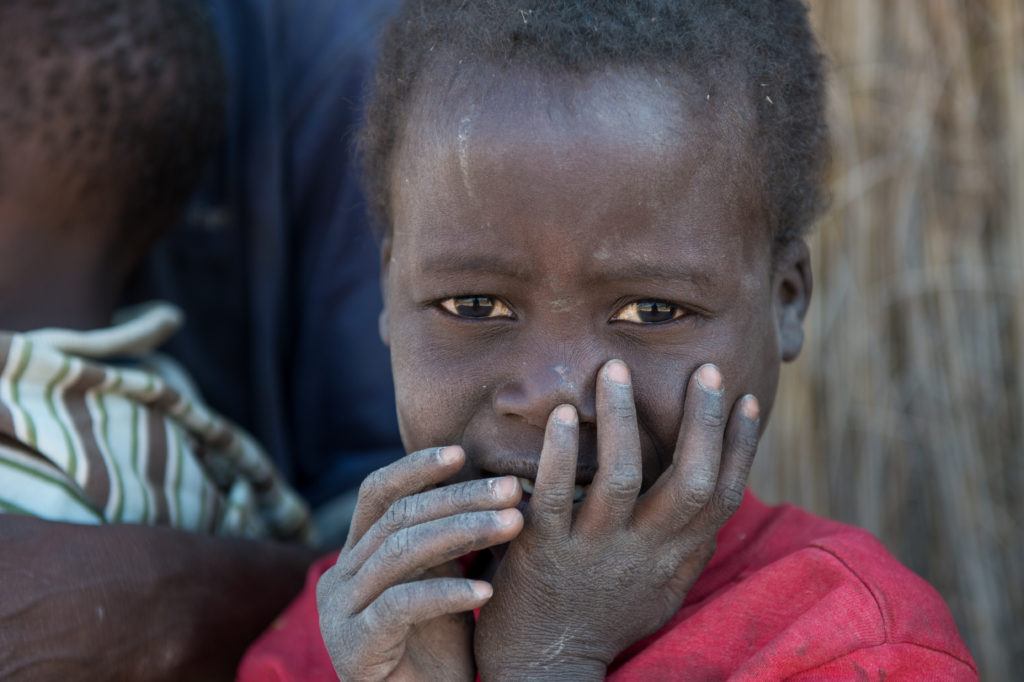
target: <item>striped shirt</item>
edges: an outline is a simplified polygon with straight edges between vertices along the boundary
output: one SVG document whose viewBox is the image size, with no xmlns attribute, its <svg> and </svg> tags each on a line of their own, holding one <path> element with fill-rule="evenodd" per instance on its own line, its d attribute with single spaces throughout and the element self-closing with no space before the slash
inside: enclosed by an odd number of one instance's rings
<svg viewBox="0 0 1024 682">
<path fill-rule="evenodd" d="M 0 512 L 25 514 L 47 519 L 87 524 L 128 523 L 169 526 L 203 533 L 309 541 L 311 528 L 307 507 L 284 482 L 254 438 L 205 407 L 184 371 L 175 362 L 152 352 L 183 323 L 180 311 L 166 304 L 153 304 L 135 309 L 110 328 L 87 332 L 55 330 L 0 334 Z"/>
</svg>

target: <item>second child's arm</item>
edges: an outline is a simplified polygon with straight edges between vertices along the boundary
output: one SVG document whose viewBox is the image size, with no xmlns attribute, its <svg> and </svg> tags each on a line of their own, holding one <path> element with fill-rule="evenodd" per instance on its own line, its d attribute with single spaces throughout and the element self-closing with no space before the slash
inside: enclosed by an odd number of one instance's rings
<svg viewBox="0 0 1024 682">
<path fill-rule="evenodd" d="M 265 542 L 210 537 L 176 530 L 130 525 L 86 526 L 51 522 L 23 516 L 0 514 L 0 680 L 70 680 L 127 679 L 136 680 L 233 679 L 237 663 L 245 649 L 300 589 L 312 555 L 309 550 Z"/>
</svg>

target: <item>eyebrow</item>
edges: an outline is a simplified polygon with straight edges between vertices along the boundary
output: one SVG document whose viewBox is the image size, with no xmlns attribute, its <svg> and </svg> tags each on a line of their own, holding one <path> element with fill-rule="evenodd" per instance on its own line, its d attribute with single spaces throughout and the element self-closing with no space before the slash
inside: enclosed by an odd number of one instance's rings
<svg viewBox="0 0 1024 682">
<path fill-rule="evenodd" d="M 697 270 L 685 270 L 659 263 L 652 263 L 641 260 L 633 260 L 613 263 L 606 262 L 583 281 L 587 283 L 628 281 L 637 282 L 684 282 L 700 288 L 711 288 L 714 280 L 708 273 Z M 509 259 L 494 255 L 470 255 L 461 257 L 448 256 L 428 258 L 421 267 L 424 274 L 462 274 L 470 272 L 508 277 L 514 279 L 528 279 L 533 273 L 533 269 L 528 265 Z"/>
<path fill-rule="evenodd" d="M 460 274 L 469 272 L 505 276 L 510 278 L 527 279 L 532 273 L 532 269 L 528 266 L 513 260 L 492 255 L 483 256 L 479 255 L 474 255 L 454 257 L 449 255 L 438 257 L 428 257 L 423 263 L 420 271 L 426 274 Z"/>
<path fill-rule="evenodd" d="M 641 260 L 632 260 L 613 263 L 605 263 L 598 273 L 589 279 L 607 281 L 647 281 L 670 282 L 685 282 L 701 288 L 711 287 L 714 283 L 711 275 L 704 271 L 674 267 L 661 263 L 653 263 Z"/>
</svg>

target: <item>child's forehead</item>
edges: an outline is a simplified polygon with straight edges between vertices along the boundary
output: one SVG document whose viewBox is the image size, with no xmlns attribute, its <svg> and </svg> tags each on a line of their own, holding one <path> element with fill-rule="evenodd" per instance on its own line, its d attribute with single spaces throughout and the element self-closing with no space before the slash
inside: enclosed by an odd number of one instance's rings
<svg viewBox="0 0 1024 682">
<path fill-rule="evenodd" d="M 696 127 L 712 129 L 739 142 L 746 142 L 753 125 L 750 108 L 740 94 L 742 87 L 726 88 L 724 94 L 710 94 L 717 87 L 684 73 L 639 66 L 612 66 L 584 72 L 554 71 L 528 66 L 520 68 L 481 64 L 428 68 L 413 92 L 405 123 L 405 138 L 450 141 L 451 137 L 465 136 L 467 127 L 490 132 L 575 128 L 582 122 L 615 125 L 618 133 L 633 144 L 654 147 L 667 143 L 672 133 L 685 135 Z"/>
<path fill-rule="evenodd" d="M 699 97 L 696 82 L 680 82 L 639 69 L 608 70 L 584 75 L 522 73 L 481 69 L 442 79 L 418 91 L 392 171 L 391 200 L 395 237 L 413 222 L 433 227 L 418 234 L 429 241 L 438 223 L 483 224 L 494 218 L 530 215 L 530 228 L 565 230 L 574 223 L 586 227 L 595 213 L 610 214 L 621 222 L 637 221 L 671 203 L 689 202 L 687 220 L 699 220 L 699 211 L 715 204 L 751 203 L 751 189 L 748 129 L 734 124 L 736 106 Z"/>
</svg>

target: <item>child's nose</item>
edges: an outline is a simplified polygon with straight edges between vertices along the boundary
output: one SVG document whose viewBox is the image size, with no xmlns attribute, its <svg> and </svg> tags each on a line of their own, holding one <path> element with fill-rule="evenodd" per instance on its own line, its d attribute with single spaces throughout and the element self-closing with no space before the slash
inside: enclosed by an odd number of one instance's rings
<svg viewBox="0 0 1024 682">
<path fill-rule="evenodd" d="M 588 361 L 525 364 L 519 376 L 509 380 L 495 393 L 494 406 L 499 414 L 521 418 L 529 424 L 541 429 L 545 428 L 550 414 L 560 404 L 572 404 L 577 410 L 581 426 L 595 425 L 595 390 L 597 373 L 606 359 L 592 359 Z"/>
</svg>

